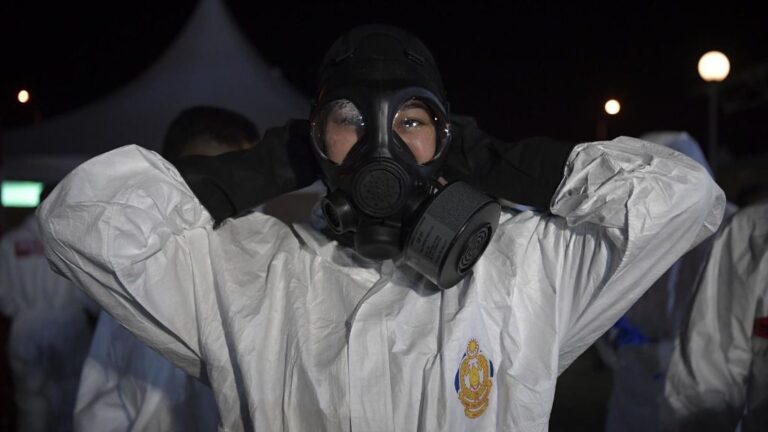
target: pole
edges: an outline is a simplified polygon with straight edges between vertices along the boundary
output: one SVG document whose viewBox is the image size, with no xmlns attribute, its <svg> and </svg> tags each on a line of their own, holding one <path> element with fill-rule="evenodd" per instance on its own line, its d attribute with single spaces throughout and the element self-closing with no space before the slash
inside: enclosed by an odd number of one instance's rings
<svg viewBox="0 0 768 432">
<path fill-rule="evenodd" d="M 607 139 L 607 121 L 606 117 L 603 113 L 599 113 L 596 126 L 596 141 L 603 141 Z"/>
<path fill-rule="evenodd" d="M 718 85 L 715 81 L 709 84 L 709 89 L 708 126 L 709 130 L 708 157 L 713 170 L 716 172 L 719 160 L 717 154 L 718 128 L 718 103 L 717 101 Z"/>
</svg>

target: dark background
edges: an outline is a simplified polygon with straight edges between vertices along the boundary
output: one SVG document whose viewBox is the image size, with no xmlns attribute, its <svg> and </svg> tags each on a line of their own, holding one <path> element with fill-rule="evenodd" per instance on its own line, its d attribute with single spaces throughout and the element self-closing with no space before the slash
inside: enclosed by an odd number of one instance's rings
<svg viewBox="0 0 768 432">
<path fill-rule="evenodd" d="M 379 22 L 398 25 L 416 34 L 431 48 L 442 71 L 454 112 L 477 116 L 481 126 L 498 137 L 513 140 L 537 134 L 578 141 L 595 139 L 599 121 L 605 123 L 607 136 L 636 135 L 659 129 L 687 130 L 707 149 L 707 92 L 695 69 L 700 55 L 709 50 L 722 50 L 731 60 L 731 74 L 721 88 L 720 146 L 732 154 L 732 166 L 717 177 L 728 193 L 765 176 L 753 167 L 768 165 L 768 14 L 763 2 L 715 2 L 631 1 L 597 2 L 511 1 L 489 4 L 478 1 L 452 2 L 339 2 L 223 0 L 256 50 L 310 99 L 314 90 L 314 75 L 323 53 L 338 35 L 357 24 Z M 0 131 L 34 123 L 85 106 L 128 84 L 159 58 L 175 39 L 194 9 L 196 1 L 165 0 L 105 1 L 98 3 L 70 1 L 0 0 Z M 551 431 L 601 430 L 611 375 L 590 349 L 560 378 L 550 426 Z M 12 410 L 8 380 L 0 366 L 0 430 L 10 430 Z M 609 97 L 623 102 L 620 115 L 608 118 L 601 107 Z M 32 104 L 20 105 L 15 98 L 21 87 L 32 92 Z"/>
<path fill-rule="evenodd" d="M 442 71 L 454 112 L 475 115 L 483 127 L 501 138 L 516 139 L 538 134 L 573 140 L 594 140 L 604 101 L 612 97 L 622 101 L 622 113 L 607 120 L 607 136 L 634 135 L 657 129 L 687 130 L 707 148 L 707 96 L 696 69 L 699 57 L 708 50 L 722 50 L 730 59 L 732 68 L 721 98 L 731 109 L 736 101 L 744 106 L 734 112 L 722 110 L 720 120 L 720 144 L 738 157 L 764 153 L 764 137 L 768 136 L 768 74 L 749 85 L 736 85 L 738 76 L 768 61 L 768 14 L 762 2 L 680 2 L 662 1 L 588 2 L 516 1 L 491 4 L 479 2 L 395 3 L 225 0 L 227 5 L 255 49 L 310 98 L 314 87 L 314 72 L 325 50 L 341 32 L 357 24 L 375 22 L 393 23 L 416 33 L 433 50 Z M 34 122 L 33 108 L 16 103 L 16 94 L 22 86 L 29 89 L 42 119 L 78 108 L 122 87 L 160 57 L 190 16 L 196 1 L 147 1 L 87 3 L 4 0 L 0 10 L 1 67 L 0 114 L 6 129 Z"/>
</svg>

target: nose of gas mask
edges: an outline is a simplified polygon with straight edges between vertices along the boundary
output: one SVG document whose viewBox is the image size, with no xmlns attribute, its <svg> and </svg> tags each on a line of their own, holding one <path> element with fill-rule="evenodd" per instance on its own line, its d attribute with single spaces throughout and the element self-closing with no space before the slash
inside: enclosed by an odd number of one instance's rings
<svg viewBox="0 0 768 432">
<path fill-rule="evenodd" d="M 411 180 L 406 172 L 391 160 L 380 158 L 370 162 L 355 174 L 350 188 L 336 189 L 327 195 L 322 202 L 322 209 L 329 228 L 338 235 L 353 232 L 355 249 L 364 257 L 377 260 L 398 258 L 402 251 L 401 229 L 403 217 L 412 212 L 408 208 L 408 202 L 411 186 Z M 413 200 L 419 197 L 409 197 Z"/>
</svg>

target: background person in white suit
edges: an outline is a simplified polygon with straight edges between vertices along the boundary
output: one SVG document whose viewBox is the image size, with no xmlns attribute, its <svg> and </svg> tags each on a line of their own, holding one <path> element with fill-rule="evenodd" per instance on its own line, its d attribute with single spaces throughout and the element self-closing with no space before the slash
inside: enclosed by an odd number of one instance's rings
<svg viewBox="0 0 768 432">
<path fill-rule="evenodd" d="M 68 280 L 52 271 L 44 255 L 38 223 L 34 215 L 30 215 L 21 225 L 7 233 L 0 242 L 0 312 L 11 320 L 11 325 L 7 349 L 14 387 L 14 397 L 17 410 L 17 431 L 72 431 L 72 416 L 80 374 L 93 331 L 91 323 L 99 308 Z M 52 189 L 47 187 L 43 195 Z"/>
<path fill-rule="evenodd" d="M 666 431 L 734 431 L 739 424 L 742 432 L 764 431 L 768 422 L 768 196 L 764 188 L 761 198 L 737 212 L 717 236 L 703 277 L 699 285 L 691 315 L 675 349 L 666 382 L 663 417 Z"/>
</svg>

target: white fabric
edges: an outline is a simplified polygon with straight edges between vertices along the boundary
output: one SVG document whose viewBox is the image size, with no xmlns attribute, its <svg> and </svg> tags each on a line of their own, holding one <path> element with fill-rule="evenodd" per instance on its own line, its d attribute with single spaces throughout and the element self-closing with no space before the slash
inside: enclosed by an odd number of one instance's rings
<svg viewBox="0 0 768 432">
<path fill-rule="evenodd" d="M 108 315 L 102 311 L 82 373 L 75 412 L 75 431 L 212 431 L 217 429 L 219 417 L 212 390 L 174 366 L 166 359 L 148 347 Z M 307 188 L 285 195 L 268 202 L 258 210 L 271 215 L 286 223 L 305 221 L 324 190 L 318 183 Z"/>
<path fill-rule="evenodd" d="M 37 309 L 21 312 L 13 319 L 8 342 L 8 354 L 14 385 L 14 397 L 17 408 L 17 430 L 25 432 L 64 432 L 73 430 L 73 412 L 81 370 L 87 353 L 91 335 L 91 328 L 86 315 L 81 308 L 67 306 L 51 310 Z"/>
<path fill-rule="evenodd" d="M 660 410 L 664 389 L 664 380 L 672 353 L 673 341 L 689 311 L 695 287 L 703 272 L 712 243 L 712 236 L 687 253 L 671 266 L 625 314 L 625 321 L 646 338 L 638 343 L 611 346 L 607 361 L 614 369 L 611 394 L 607 407 L 606 432 L 653 432 L 661 430 Z M 683 153 L 703 166 L 711 175 L 711 170 L 698 143 L 686 132 L 667 131 L 644 134 L 643 139 Z M 604 355 L 611 340 L 611 332 L 599 341 L 600 352 Z"/>
<path fill-rule="evenodd" d="M 5 234 L 0 242 L 0 313 L 12 319 L 22 312 L 35 309 L 52 310 L 74 305 L 84 308 L 95 314 L 98 308 L 83 292 L 75 287 L 69 280 L 54 273 L 45 257 L 36 215 L 30 215 L 19 226 Z"/>
<path fill-rule="evenodd" d="M 733 431 L 741 418 L 743 432 L 765 431 L 768 425 L 768 328 L 756 329 L 762 323 L 768 323 L 768 202 L 746 208 L 736 214 L 715 240 L 703 279 L 699 287 L 688 325 L 674 354 L 667 379 L 666 395 L 665 429 L 673 431 Z"/>
<path fill-rule="evenodd" d="M 172 166 L 153 153 L 131 145 L 87 161 L 62 182 L 38 212 L 46 227 L 46 251 L 53 264 L 92 294 L 121 323 L 188 372 L 199 376 L 205 369 L 217 399 L 224 430 L 329 430 L 382 431 L 499 430 L 546 431 L 557 376 L 625 311 L 661 273 L 692 246 L 711 234 L 720 223 L 725 197 L 702 167 L 679 153 L 628 137 L 612 141 L 579 145 L 571 154 L 551 208 L 555 216 L 528 212 L 502 215 L 497 234 L 469 278 L 450 290 L 440 291 L 414 271 L 389 261 L 369 262 L 304 225 L 288 226 L 259 212 L 230 221 L 213 231 L 210 217 Z M 468 418 L 455 388 L 457 377 L 462 385 L 489 393 L 461 393 L 475 398 L 475 406 L 465 398 L 470 413 L 487 409 L 475 419 Z"/>
<path fill-rule="evenodd" d="M 218 424 L 218 413 L 212 391 L 204 384 L 186 374 L 140 341 L 107 314 L 102 311 L 88 356 L 84 365 L 74 414 L 76 431 L 124 432 L 129 431 L 216 431 Z"/>
<path fill-rule="evenodd" d="M 37 220 L 31 215 L 18 227 L 6 234 L 0 242 L 0 312 L 11 319 L 11 326 L 8 342 L 8 354 L 14 385 L 18 431 L 72 431 L 72 415 L 80 372 L 90 342 L 91 332 L 86 313 L 94 313 L 96 306 L 79 290 L 74 287 L 71 282 L 52 271 L 44 255 Z"/>
<path fill-rule="evenodd" d="M 686 155 L 701 164 L 712 175 L 712 169 L 705 157 L 703 152 L 698 142 L 685 131 L 655 131 L 642 135 L 640 139 L 667 147 L 680 152 Z"/>
</svg>

